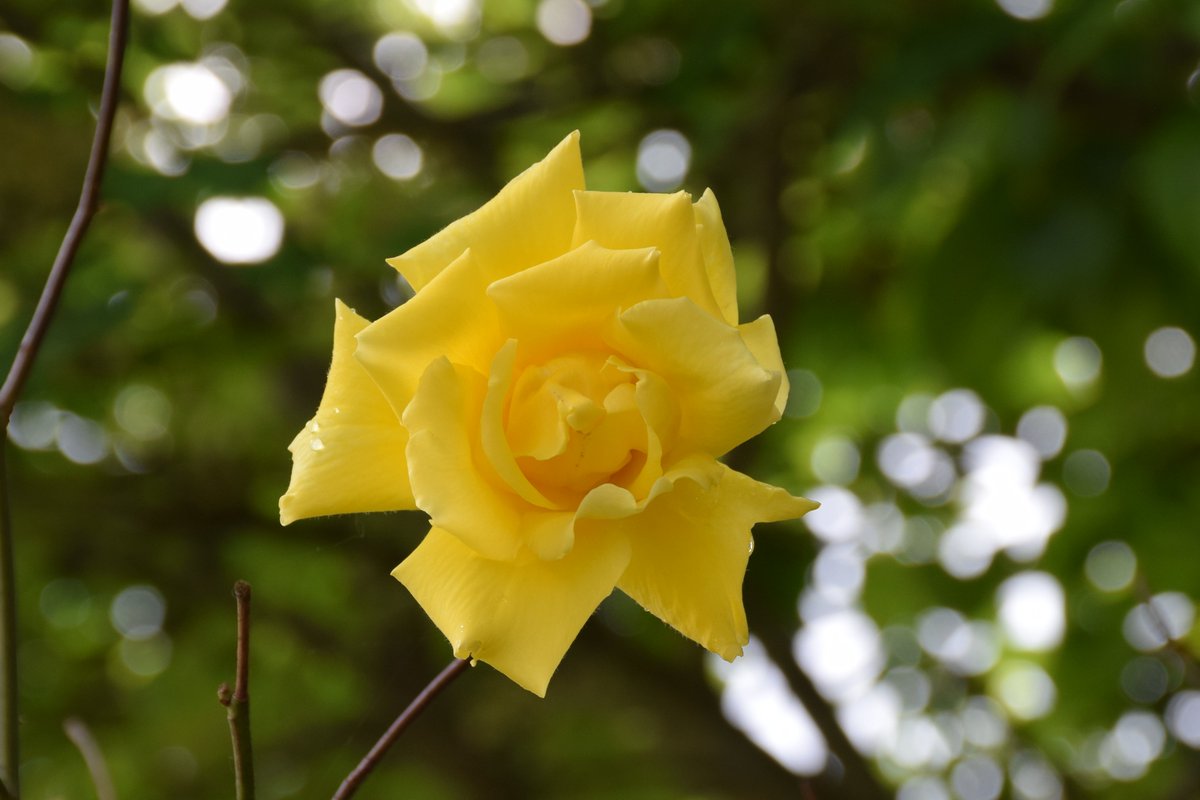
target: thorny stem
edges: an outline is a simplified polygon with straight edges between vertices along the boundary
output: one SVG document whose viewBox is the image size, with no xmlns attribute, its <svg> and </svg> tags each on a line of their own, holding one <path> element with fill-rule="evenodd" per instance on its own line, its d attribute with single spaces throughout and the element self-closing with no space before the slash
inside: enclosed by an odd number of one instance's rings
<svg viewBox="0 0 1200 800">
<path fill-rule="evenodd" d="M 225 682 L 218 688 L 218 701 L 226 707 L 232 743 L 235 781 L 235 795 L 238 800 L 253 800 L 255 794 L 248 686 L 249 676 L 249 646 L 251 589 L 247 582 L 240 580 L 235 583 L 233 591 L 237 605 L 237 636 L 235 684 L 233 692 Z"/>
<path fill-rule="evenodd" d="M 96 127 L 78 205 L 47 278 L 43 291 L 0 390 L 0 429 L 6 430 L 18 397 L 31 370 L 57 305 L 76 255 L 99 204 L 100 189 L 107 161 L 128 33 L 129 0 L 113 0 L 108 53 Z M 13 555 L 13 534 L 5 465 L 6 436 L 0 443 L 0 652 L 0 767 L 0 799 L 13 800 L 19 796 L 19 725 L 16 656 L 16 597 Z"/>
<path fill-rule="evenodd" d="M 388 750 L 404 731 L 436 696 L 470 665 L 470 660 L 456 659 L 446 667 L 427 685 L 398 717 L 344 781 L 333 796 L 333 800 L 347 800 L 352 797 L 360 786 L 379 763 Z"/>
</svg>

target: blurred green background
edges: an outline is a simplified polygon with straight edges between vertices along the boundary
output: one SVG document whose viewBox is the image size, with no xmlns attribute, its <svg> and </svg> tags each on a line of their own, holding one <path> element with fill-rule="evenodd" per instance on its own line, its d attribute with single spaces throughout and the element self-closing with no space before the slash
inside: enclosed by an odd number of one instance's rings
<svg viewBox="0 0 1200 800">
<path fill-rule="evenodd" d="M 793 693 L 814 702 L 795 655 L 866 758 L 878 783 L 905 800 L 1086 797 L 1189 798 L 1200 796 L 1200 703 L 1193 604 L 1200 591 L 1200 423 L 1194 343 L 1200 320 L 1200 4 L 1159 0 L 769 0 L 680 3 L 666 0 L 137 0 L 105 200 L 8 434 L 19 575 L 25 797 L 91 797 L 85 766 L 62 732 L 65 717 L 83 718 L 101 743 L 122 798 L 233 796 L 227 727 L 213 690 L 233 674 L 233 580 L 255 587 L 251 693 L 261 798 L 327 797 L 397 712 L 451 656 L 446 643 L 388 572 L 424 534 L 421 514 L 324 519 L 279 528 L 275 504 L 289 477 L 287 443 L 316 407 L 328 362 L 335 295 L 374 319 L 407 296 L 384 262 L 481 203 L 573 129 L 579 129 L 591 189 L 716 191 L 737 255 L 743 318 L 773 314 L 794 388 L 787 417 L 730 459 L 749 473 L 825 502 L 805 523 L 762 526 L 746 584 L 756 644 L 729 669 L 622 598 L 610 598 L 571 650 L 542 702 L 483 666 L 463 677 L 418 723 L 359 796 L 439 798 L 737 798 L 866 796 L 854 772 L 842 783 Z M 104 64 L 108 9 L 94 3 L 6 0 L 0 10 L 0 362 L 13 354 L 78 196 Z"/>
</svg>

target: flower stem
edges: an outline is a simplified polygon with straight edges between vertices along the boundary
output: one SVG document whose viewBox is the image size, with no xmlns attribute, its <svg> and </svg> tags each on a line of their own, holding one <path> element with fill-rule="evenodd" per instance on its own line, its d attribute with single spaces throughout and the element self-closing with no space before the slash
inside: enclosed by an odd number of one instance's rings
<svg viewBox="0 0 1200 800">
<path fill-rule="evenodd" d="M 57 305 L 76 255 L 99 204 L 100 188 L 107 160 L 127 39 L 129 0 L 113 0 L 108 52 L 98 117 L 78 205 L 53 264 L 35 310 L 0 390 L 0 429 L 6 430 L 18 397 L 31 370 Z M 13 536 L 5 463 L 6 436 L 0 443 L 0 652 L 0 798 L 7 800 L 19 796 L 19 728 L 16 651 L 17 647 L 16 599 Z"/>
<path fill-rule="evenodd" d="M 253 800 L 255 795 L 253 755 L 250 725 L 250 710 L 248 689 L 249 675 L 249 648 L 251 587 L 244 581 L 240 580 L 235 583 L 233 591 L 237 606 L 237 637 L 235 687 L 231 693 L 228 684 L 223 683 L 218 689 L 218 701 L 226 707 L 232 743 L 235 780 L 235 797 L 239 800 Z"/>
<path fill-rule="evenodd" d="M 342 783 L 333 796 L 333 800 L 346 800 L 351 797 L 379 763 L 387 751 L 391 747 L 401 734 L 432 701 L 438 694 L 469 666 L 469 660 L 455 659 L 434 678 L 401 713 L 384 734 Z"/>
</svg>

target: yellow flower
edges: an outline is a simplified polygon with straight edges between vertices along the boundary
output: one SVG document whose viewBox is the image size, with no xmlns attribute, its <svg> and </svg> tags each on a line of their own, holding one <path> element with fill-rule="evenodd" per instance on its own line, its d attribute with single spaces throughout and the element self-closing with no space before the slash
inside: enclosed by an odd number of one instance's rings
<svg viewBox="0 0 1200 800">
<path fill-rule="evenodd" d="M 731 250 L 714 196 L 586 192 L 576 132 L 479 209 L 390 262 L 416 290 L 414 298 L 372 324 L 337 302 L 332 365 L 320 409 L 291 445 L 294 462 L 291 484 L 280 502 L 281 522 L 328 514 L 420 508 L 432 518 L 428 537 L 393 571 L 450 641 L 457 657 L 484 660 L 538 696 L 588 617 L 615 586 L 700 645 L 732 661 L 749 639 L 741 592 L 754 522 L 797 518 L 817 505 L 733 471 L 715 459 L 779 419 L 788 390 L 773 324 L 768 316 L 739 326 Z"/>
</svg>

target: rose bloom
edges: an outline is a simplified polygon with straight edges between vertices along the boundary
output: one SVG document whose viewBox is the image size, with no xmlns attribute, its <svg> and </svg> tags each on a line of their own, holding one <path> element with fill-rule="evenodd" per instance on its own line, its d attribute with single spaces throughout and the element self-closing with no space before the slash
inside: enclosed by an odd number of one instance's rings
<svg viewBox="0 0 1200 800">
<path fill-rule="evenodd" d="M 290 486 L 280 501 L 281 523 L 321 515 L 420 508 L 432 520 L 428 536 L 393 572 L 451 642 L 456 657 L 485 661 L 539 696 L 582 625 L 615 586 L 686 636 L 728 660 L 740 655 L 749 635 L 741 595 L 754 522 L 797 518 L 817 505 L 738 473 L 716 459 L 780 418 L 788 390 L 773 322 L 766 316 L 739 326 L 732 253 L 714 196 L 586 192 L 576 132 L 482 207 L 390 262 L 416 291 L 413 298 L 372 324 L 337 301 L 332 364 L 318 412 L 292 442 L 293 468 Z"/>
</svg>

